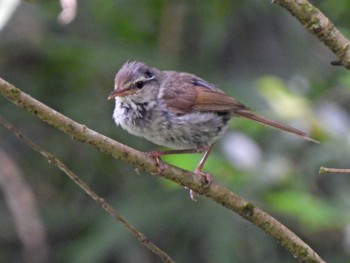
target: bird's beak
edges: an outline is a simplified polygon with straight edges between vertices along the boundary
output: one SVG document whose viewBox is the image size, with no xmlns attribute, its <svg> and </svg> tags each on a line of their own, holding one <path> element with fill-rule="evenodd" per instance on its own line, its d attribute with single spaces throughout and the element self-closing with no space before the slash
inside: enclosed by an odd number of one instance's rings
<svg viewBox="0 0 350 263">
<path fill-rule="evenodd" d="M 114 98 L 121 95 L 118 94 L 121 93 L 117 90 L 113 90 L 108 97 L 108 100 L 112 100 Z"/>
<path fill-rule="evenodd" d="M 116 97 L 121 97 L 126 96 L 132 94 L 132 91 L 129 89 L 119 90 L 121 89 L 116 89 L 112 91 L 108 97 L 108 100 L 114 99 Z"/>
</svg>

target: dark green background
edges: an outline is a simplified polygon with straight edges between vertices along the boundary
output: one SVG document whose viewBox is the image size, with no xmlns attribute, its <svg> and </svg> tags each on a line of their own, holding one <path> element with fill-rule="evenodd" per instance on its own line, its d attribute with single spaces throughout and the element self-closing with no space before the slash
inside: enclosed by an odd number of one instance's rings
<svg viewBox="0 0 350 263">
<path fill-rule="evenodd" d="M 244 1 L 219 0 L 215 1 L 141 1 L 79 0 L 77 18 L 66 26 L 59 25 L 56 20 L 60 10 L 59 1 L 43 1 L 21 4 L 0 34 L 0 76 L 46 104 L 73 119 L 101 133 L 137 149 L 147 151 L 160 148 L 142 139 L 135 137 L 116 127 L 112 119 L 114 103 L 106 99 L 113 87 L 115 74 L 125 61 L 137 59 L 159 68 L 186 71 L 199 75 L 264 115 L 305 130 L 322 144 L 317 145 L 249 121 L 234 119 L 230 130 L 216 146 L 205 168 L 216 180 L 269 213 L 295 232 L 328 262 L 350 262 L 350 244 L 349 222 L 350 196 L 350 175 L 318 175 L 319 166 L 350 168 L 350 117 L 349 72 L 340 67 L 332 67 L 329 62 L 337 58 L 284 9 L 267 1 L 254 0 Z M 139 175 L 131 166 L 103 154 L 88 146 L 75 141 L 0 97 L 0 113 L 31 139 L 56 155 L 131 222 L 178 262 L 295 262 L 296 260 L 271 237 L 238 216 L 208 199 L 201 197 L 196 203 L 190 200 L 187 190 L 163 179 L 146 174 Z M 121 224 L 117 223 L 60 171 L 17 139 L 0 125 L 0 149 L 5 150 L 16 162 L 37 197 L 39 210 L 48 236 L 49 262 L 161 262 L 158 258 L 139 243 Z M 11 215 L 4 200 L 0 198 L 0 262 L 21 262 L 21 246 Z M 347 0 L 339 0 L 336 5 L 333 1 L 313 1 L 336 25 L 346 36 L 350 28 L 350 5 Z M 173 164 L 193 170 L 200 158 L 197 154 L 166 158 Z"/>
</svg>

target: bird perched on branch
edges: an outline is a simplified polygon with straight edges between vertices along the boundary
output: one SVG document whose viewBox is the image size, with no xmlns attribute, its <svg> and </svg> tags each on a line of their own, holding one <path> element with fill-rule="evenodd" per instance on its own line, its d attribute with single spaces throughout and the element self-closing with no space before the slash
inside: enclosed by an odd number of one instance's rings
<svg viewBox="0 0 350 263">
<path fill-rule="evenodd" d="M 148 153 L 156 159 L 158 164 L 161 165 L 160 156 L 168 154 L 193 153 L 206 152 L 194 172 L 202 176 L 209 185 L 211 179 L 210 175 L 202 171 L 204 165 L 214 142 L 221 138 L 229 126 L 229 122 L 232 117 L 244 117 L 301 137 L 307 140 L 316 142 L 305 133 L 299 130 L 256 114 L 249 108 L 234 98 L 226 95 L 223 91 L 201 78 L 189 73 L 170 71 L 162 71 L 138 61 L 130 61 L 125 63 L 117 73 L 115 79 L 115 87 L 107 99 L 115 99 L 115 107 L 113 115 L 115 122 L 130 133 L 144 138 L 156 144 L 173 149 L 166 151 L 155 151 Z M 193 197 L 193 191 L 190 196 Z"/>
</svg>

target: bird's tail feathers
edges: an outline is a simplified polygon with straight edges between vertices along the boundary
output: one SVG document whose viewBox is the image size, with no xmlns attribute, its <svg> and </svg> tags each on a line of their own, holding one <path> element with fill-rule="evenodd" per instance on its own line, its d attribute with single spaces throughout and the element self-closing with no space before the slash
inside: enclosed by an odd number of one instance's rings
<svg viewBox="0 0 350 263">
<path fill-rule="evenodd" d="M 275 128 L 281 130 L 297 135 L 303 138 L 303 139 L 317 143 L 319 143 L 319 141 L 315 140 L 310 137 L 305 133 L 295 128 L 289 126 L 270 119 L 264 117 L 256 114 L 253 112 L 249 110 L 236 110 L 235 113 L 236 115 L 250 119 L 261 123 Z"/>
</svg>

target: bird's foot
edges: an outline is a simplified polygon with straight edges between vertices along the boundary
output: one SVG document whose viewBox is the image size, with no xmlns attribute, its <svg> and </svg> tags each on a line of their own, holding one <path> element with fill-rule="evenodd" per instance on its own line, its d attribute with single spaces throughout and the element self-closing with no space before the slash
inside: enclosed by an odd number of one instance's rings
<svg viewBox="0 0 350 263">
<path fill-rule="evenodd" d="M 197 169 L 193 172 L 196 174 L 201 176 L 201 182 L 205 189 L 211 185 L 212 181 L 212 176 L 208 173 L 203 172 L 198 169 Z M 197 201 L 196 196 L 197 194 L 198 193 L 191 189 L 190 190 L 190 197 L 193 201 Z"/>
<path fill-rule="evenodd" d="M 205 188 L 209 187 L 212 182 L 212 176 L 208 173 L 203 172 L 197 169 L 193 172 L 196 174 L 201 176 L 202 178 L 201 182 Z"/>
<path fill-rule="evenodd" d="M 157 164 L 157 167 L 158 169 L 156 174 L 161 175 L 162 175 L 162 174 L 165 169 L 165 165 L 161 159 L 160 160 L 161 153 L 157 151 L 152 151 L 145 153 L 152 158 L 154 158 Z"/>
</svg>

